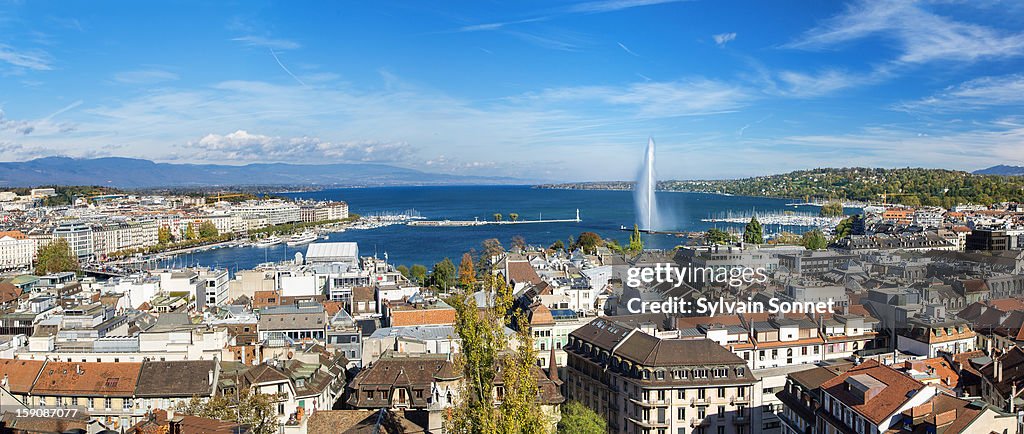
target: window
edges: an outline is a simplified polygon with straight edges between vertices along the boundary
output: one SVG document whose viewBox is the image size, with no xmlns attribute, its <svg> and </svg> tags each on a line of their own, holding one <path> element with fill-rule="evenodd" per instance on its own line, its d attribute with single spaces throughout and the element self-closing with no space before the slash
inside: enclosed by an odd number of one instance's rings
<svg viewBox="0 0 1024 434">
<path fill-rule="evenodd" d="M 717 409 L 718 410 L 717 417 L 719 419 L 724 419 L 725 417 L 725 406 L 718 406 Z"/>
<path fill-rule="evenodd" d="M 717 393 L 718 398 L 723 398 L 725 397 L 726 389 L 723 387 L 719 387 L 718 390 L 718 395 Z"/>
<path fill-rule="evenodd" d="M 112 399 L 108 397 L 106 398 L 104 398 L 104 408 L 107 410 L 111 410 L 112 406 Z"/>
<path fill-rule="evenodd" d="M 681 407 L 677 408 L 677 419 L 680 420 L 685 420 L 685 412 L 686 408 L 684 407 Z"/>
<path fill-rule="evenodd" d="M 365 395 L 366 399 L 371 400 L 373 399 L 373 391 L 365 391 Z"/>
<path fill-rule="evenodd" d="M 700 388 L 702 389 L 698 389 L 698 399 L 701 400 L 705 400 L 706 398 L 706 389 Z"/>
</svg>

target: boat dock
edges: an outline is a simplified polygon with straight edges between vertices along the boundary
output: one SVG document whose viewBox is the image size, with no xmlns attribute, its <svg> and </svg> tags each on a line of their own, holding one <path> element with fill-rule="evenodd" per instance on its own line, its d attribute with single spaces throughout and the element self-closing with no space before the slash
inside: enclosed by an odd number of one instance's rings
<svg viewBox="0 0 1024 434">
<path fill-rule="evenodd" d="M 527 224 L 550 223 L 576 223 L 582 221 L 579 214 L 579 210 L 577 209 L 575 218 L 567 219 L 547 219 L 525 220 L 481 220 L 477 219 L 471 220 L 414 220 L 407 223 L 408 226 L 426 227 L 461 227 L 491 225 L 512 225 Z"/>
</svg>

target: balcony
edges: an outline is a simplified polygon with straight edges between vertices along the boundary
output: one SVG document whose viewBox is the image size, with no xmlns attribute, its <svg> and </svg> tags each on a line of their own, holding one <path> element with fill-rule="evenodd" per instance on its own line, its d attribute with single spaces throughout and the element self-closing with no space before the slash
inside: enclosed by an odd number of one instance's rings
<svg viewBox="0 0 1024 434">
<path fill-rule="evenodd" d="M 732 415 L 732 423 L 736 425 L 746 425 L 750 423 L 750 418 L 749 414 L 743 413 L 745 414 L 736 414 Z"/>
<path fill-rule="evenodd" d="M 711 423 L 705 418 L 694 418 L 690 420 L 690 426 L 693 427 L 705 427 L 709 425 Z"/>
<path fill-rule="evenodd" d="M 690 407 L 694 407 L 698 405 L 708 405 L 709 401 L 707 397 L 706 396 L 702 398 L 698 397 L 692 397 L 690 400 Z"/>
<path fill-rule="evenodd" d="M 748 396 L 744 396 L 738 397 L 734 396 L 729 399 L 730 405 L 734 405 L 738 403 L 748 403 L 750 402 L 750 398 Z"/>
</svg>

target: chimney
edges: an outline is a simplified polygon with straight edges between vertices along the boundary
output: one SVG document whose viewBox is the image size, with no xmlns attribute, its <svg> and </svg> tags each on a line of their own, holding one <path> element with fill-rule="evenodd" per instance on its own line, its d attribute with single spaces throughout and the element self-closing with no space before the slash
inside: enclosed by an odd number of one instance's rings
<svg viewBox="0 0 1024 434">
<path fill-rule="evenodd" d="M 996 381 L 998 382 L 1002 382 L 1002 374 L 1001 363 L 999 358 L 995 358 L 993 364 L 994 368 L 994 372 L 993 373 L 996 377 Z"/>
<path fill-rule="evenodd" d="M 212 369 L 208 371 L 208 383 L 209 385 L 213 385 L 214 381 L 214 372 Z"/>
</svg>

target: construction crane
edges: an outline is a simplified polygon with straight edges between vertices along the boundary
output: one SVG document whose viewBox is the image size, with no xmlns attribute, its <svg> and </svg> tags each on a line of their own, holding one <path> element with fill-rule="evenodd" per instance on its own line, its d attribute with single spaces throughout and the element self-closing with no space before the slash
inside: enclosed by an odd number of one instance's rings
<svg viewBox="0 0 1024 434">
<path fill-rule="evenodd" d="M 887 204 L 887 200 L 889 197 L 898 196 L 916 196 L 916 194 L 910 193 L 891 193 L 885 192 L 878 195 L 882 198 L 882 204 L 885 205 Z"/>
<path fill-rule="evenodd" d="M 236 193 L 229 194 L 225 194 L 222 192 L 216 194 L 216 196 L 210 197 L 216 199 L 216 202 L 221 202 L 223 198 L 240 197 L 244 197 L 248 195 Z"/>
</svg>

